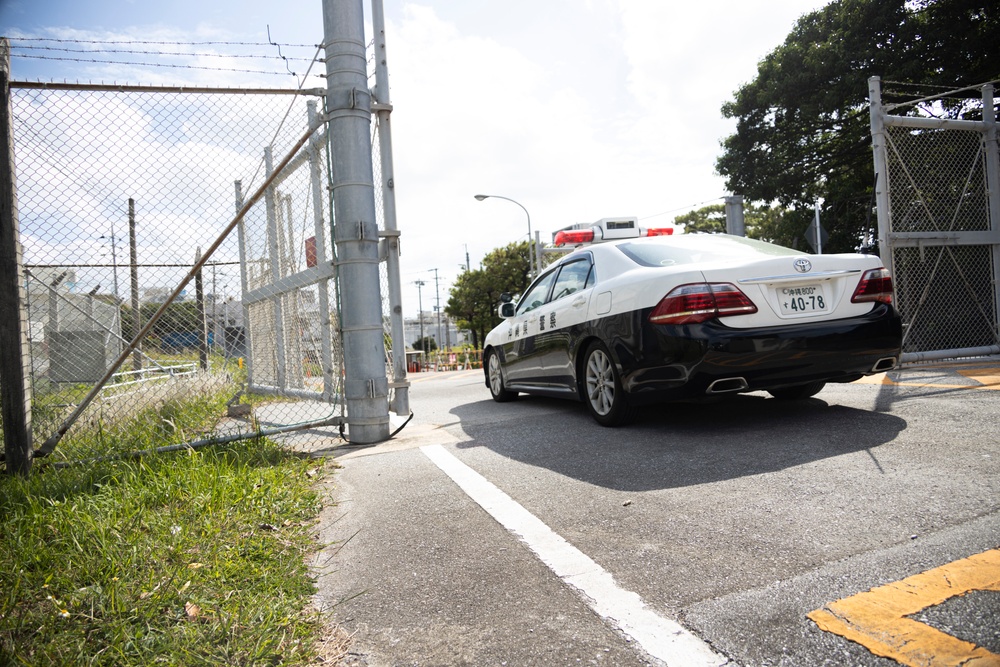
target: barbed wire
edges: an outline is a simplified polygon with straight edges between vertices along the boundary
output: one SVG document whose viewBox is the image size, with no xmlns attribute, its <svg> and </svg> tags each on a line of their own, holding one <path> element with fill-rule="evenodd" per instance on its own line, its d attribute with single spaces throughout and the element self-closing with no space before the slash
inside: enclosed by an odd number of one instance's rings
<svg viewBox="0 0 1000 667">
<path fill-rule="evenodd" d="M 175 52 L 125 49 L 76 49 L 27 45 L 23 46 L 14 46 L 13 49 L 40 50 L 55 52 L 90 54 L 115 54 L 148 55 L 176 57 L 206 57 L 252 59 L 281 60 L 289 60 L 309 62 L 311 58 L 299 57 L 285 57 L 268 55 L 246 54 L 209 53 L 201 52 Z M 21 55 L 12 52 L 12 56 Z"/>
<path fill-rule="evenodd" d="M 268 42 L 216 41 L 200 41 L 192 42 L 170 41 L 135 40 L 90 40 L 28 37 L 6 37 L 11 41 L 23 41 L 90 44 L 134 45 L 138 44 L 153 45 L 173 45 L 190 46 L 213 45 L 229 45 L 267 47 L 272 45 Z M 286 47 L 315 48 L 320 45 L 311 44 L 281 43 L 281 46 Z"/>
<path fill-rule="evenodd" d="M 11 57 L 67 62 L 89 63 L 111 65 L 123 65 L 141 67 L 154 67 L 176 69 L 203 70 L 236 73 L 288 76 L 289 72 L 244 69 L 165 63 L 140 62 L 117 60 L 74 58 L 34 55 L 28 55 L 11 53 Z"/>
</svg>

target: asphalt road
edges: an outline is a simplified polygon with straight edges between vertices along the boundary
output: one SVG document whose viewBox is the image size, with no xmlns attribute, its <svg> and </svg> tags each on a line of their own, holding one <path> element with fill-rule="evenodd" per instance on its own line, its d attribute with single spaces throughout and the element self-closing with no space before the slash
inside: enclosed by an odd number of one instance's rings
<svg viewBox="0 0 1000 667">
<path fill-rule="evenodd" d="M 1000 395 L 1000 363 L 905 369 L 862 383 L 829 386 L 814 399 L 788 402 L 753 393 L 710 404 L 680 404 L 647 409 L 632 426 L 608 430 L 593 423 L 582 404 L 528 397 L 504 405 L 492 402 L 479 371 L 415 374 L 409 391 L 414 418 L 394 440 L 374 447 L 332 450 L 342 468 L 329 481 L 336 504 L 325 515 L 321 538 L 331 544 L 319 557 L 319 602 L 355 638 L 349 665 L 841 665 L 952 664 L 1000 665 Z"/>
</svg>

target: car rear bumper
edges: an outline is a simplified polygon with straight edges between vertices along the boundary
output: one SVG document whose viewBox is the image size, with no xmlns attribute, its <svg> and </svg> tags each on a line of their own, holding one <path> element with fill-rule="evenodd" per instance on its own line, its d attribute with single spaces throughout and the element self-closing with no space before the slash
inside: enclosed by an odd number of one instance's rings
<svg viewBox="0 0 1000 667">
<path fill-rule="evenodd" d="M 616 340 L 610 346 L 622 370 L 623 385 L 636 403 L 693 398 L 717 393 L 762 390 L 812 382 L 849 382 L 883 369 L 899 357 L 902 337 L 901 320 L 891 306 L 880 304 L 864 316 L 814 324 L 774 327 L 746 330 L 727 327 L 718 320 L 695 325 L 665 326 L 645 323 L 646 312 L 633 330 L 642 340 Z"/>
</svg>

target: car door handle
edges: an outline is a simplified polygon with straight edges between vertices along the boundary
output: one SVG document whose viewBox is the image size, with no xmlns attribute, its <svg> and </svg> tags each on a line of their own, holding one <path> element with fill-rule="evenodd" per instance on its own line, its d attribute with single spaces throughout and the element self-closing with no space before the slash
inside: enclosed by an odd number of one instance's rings
<svg viewBox="0 0 1000 667">
<path fill-rule="evenodd" d="M 586 304 L 587 300 L 587 299 L 583 297 L 579 297 L 571 303 L 571 306 L 576 307 L 580 307 Z"/>
</svg>

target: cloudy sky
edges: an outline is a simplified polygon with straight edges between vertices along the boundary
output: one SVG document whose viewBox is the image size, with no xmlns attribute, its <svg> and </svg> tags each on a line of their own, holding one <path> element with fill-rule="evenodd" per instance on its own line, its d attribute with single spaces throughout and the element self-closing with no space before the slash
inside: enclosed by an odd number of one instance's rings
<svg viewBox="0 0 1000 667">
<path fill-rule="evenodd" d="M 429 281 L 422 291 L 425 311 L 433 304 L 433 269 L 438 269 L 441 303 L 468 256 L 474 268 L 491 249 L 527 238 L 527 217 L 520 207 L 500 199 L 474 200 L 477 192 L 515 199 L 529 211 L 531 227 L 546 240 L 560 227 L 610 216 L 637 216 L 645 227 L 668 226 L 675 216 L 730 195 L 714 169 L 721 139 L 734 129 L 719 110 L 738 87 L 754 78 L 758 61 L 782 42 L 798 17 L 827 4 L 818 0 L 721 0 L 701 2 L 662 0 L 385 0 L 398 216 L 401 231 L 404 308 L 408 316 L 417 312 L 416 280 Z M 244 1 L 226 0 L 0 0 L 0 34 L 13 37 L 42 37 L 84 41 L 247 42 L 280 42 L 283 55 L 309 59 L 323 38 L 321 0 Z M 15 80 L 113 81 L 142 84 L 293 87 L 298 83 L 280 60 L 174 58 L 170 68 L 85 62 L 89 55 L 66 51 L 51 61 L 54 52 L 17 49 L 35 42 L 15 41 L 11 72 Z M 248 52 L 247 46 L 182 46 L 188 52 Z M 308 63 L 294 59 L 289 66 L 301 75 Z M 151 62 L 156 59 L 136 53 L 129 62 Z M 276 47 L 249 47 L 274 57 Z"/>
</svg>

